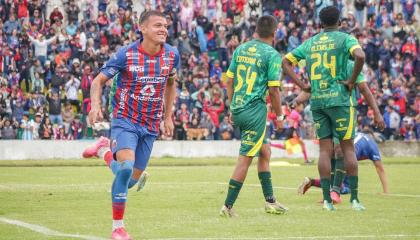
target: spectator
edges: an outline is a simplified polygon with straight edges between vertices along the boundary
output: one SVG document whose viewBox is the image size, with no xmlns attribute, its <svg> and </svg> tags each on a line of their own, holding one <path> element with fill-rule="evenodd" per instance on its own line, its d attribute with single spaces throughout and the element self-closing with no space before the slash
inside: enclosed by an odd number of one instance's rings
<svg viewBox="0 0 420 240">
<path fill-rule="evenodd" d="M 36 39 L 29 35 L 28 36 L 31 42 L 34 44 L 35 48 L 35 55 L 40 61 L 42 65 L 44 65 L 47 59 L 47 51 L 48 45 L 54 41 L 56 41 L 55 40 L 57 36 L 55 36 L 46 40 L 44 35 L 41 34 L 40 33 Z"/>
<path fill-rule="evenodd" d="M 80 105 L 78 97 L 78 90 L 80 86 L 80 80 L 75 77 L 75 76 L 71 74 L 70 77 L 69 81 L 65 84 L 66 98 L 70 103 L 72 105 L 75 107 L 76 107 L 78 113 L 80 110 Z"/>
<path fill-rule="evenodd" d="M 6 139 L 4 140 L 11 139 L 16 139 L 17 135 L 17 129 L 16 131 L 17 125 L 17 124 L 15 121 L 11 122 L 11 120 L 9 118 L 5 117 L 0 123 L 1 135 L 2 139 Z"/>
<path fill-rule="evenodd" d="M 48 116 L 44 116 L 44 117 L 40 125 L 39 129 L 39 133 L 40 139 L 46 140 L 50 140 L 52 137 L 53 131 L 52 126 L 50 120 Z"/>
<path fill-rule="evenodd" d="M 23 131 L 22 135 L 22 139 L 25 140 L 33 140 L 33 139 L 34 121 L 29 119 L 29 115 L 28 114 L 24 114 L 23 118 L 21 122 L 20 127 Z"/>
<path fill-rule="evenodd" d="M 61 114 L 61 97 L 58 95 L 61 93 L 54 91 L 53 90 L 51 97 L 48 94 L 47 96 L 47 100 L 49 103 L 49 112 L 50 116 L 49 120 L 51 120 L 52 124 L 56 124 L 61 125 L 63 124 L 63 122 Z"/>
<path fill-rule="evenodd" d="M 220 129 L 221 139 L 224 140 L 231 140 L 232 138 L 233 133 L 234 129 L 232 125 L 229 123 L 228 116 L 224 116 L 224 117 L 221 123 L 220 124 Z"/>
</svg>

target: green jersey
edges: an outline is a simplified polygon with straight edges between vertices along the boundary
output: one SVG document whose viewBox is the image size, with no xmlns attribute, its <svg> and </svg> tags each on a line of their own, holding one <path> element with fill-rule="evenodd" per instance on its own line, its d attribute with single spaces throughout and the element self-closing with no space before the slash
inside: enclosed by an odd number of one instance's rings
<svg viewBox="0 0 420 240">
<path fill-rule="evenodd" d="M 234 79 L 234 91 L 230 108 L 232 112 L 239 112 L 245 109 L 257 100 L 266 101 L 266 93 L 269 87 L 276 87 L 280 86 L 281 65 L 281 56 L 272 46 L 259 40 L 252 40 L 241 45 L 234 51 L 231 63 L 227 72 L 227 76 Z"/>
<path fill-rule="evenodd" d="M 117 79 L 119 74 L 117 74 L 113 77 L 112 81 L 112 85 L 110 91 L 109 101 L 109 105 L 108 109 L 111 116 L 112 116 L 113 110 L 112 104 L 112 100 L 113 100 L 116 93 L 117 85 Z"/>
<path fill-rule="evenodd" d="M 324 31 L 312 37 L 291 52 L 286 55 L 286 58 L 296 65 L 300 59 L 305 59 L 306 63 L 306 68 L 311 84 L 311 110 L 321 109 L 338 106 L 352 106 L 353 102 L 349 93 L 345 86 L 338 81 L 344 81 L 350 78 L 352 73 L 347 71 L 349 63 L 349 58 L 355 49 L 360 47 L 356 38 L 348 34 L 337 31 Z"/>
<path fill-rule="evenodd" d="M 348 76 L 351 76 L 354 68 L 354 61 L 349 60 L 347 67 L 347 72 Z M 363 82 L 366 82 L 366 80 L 363 73 L 361 72 L 358 76 L 356 80 L 356 85 L 357 85 Z M 353 106 L 357 106 L 356 90 L 354 88 L 352 91 L 352 100 Z"/>
</svg>

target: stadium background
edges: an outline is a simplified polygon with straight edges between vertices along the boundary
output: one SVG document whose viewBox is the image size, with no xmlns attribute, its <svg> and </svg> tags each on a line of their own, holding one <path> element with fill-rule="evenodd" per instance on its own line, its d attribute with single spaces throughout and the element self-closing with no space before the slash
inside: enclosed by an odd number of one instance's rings
<svg viewBox="0 0 420 240">
<path fill-rule="evenodd" d="M 232 221 L 217 217 L 218 210 L 226 194 L 226 181 L 235 165 L 235 157 L 240 141 L 158 141 L 148 171 L 151 177 L 142 192 L 130 191 L 126 226 L 135 239 L 412 239 L 419 239 L 420 212 L 419 198 L 420 146 L 418 142 L 420 129 L 419 62 L 418 45 L 419 27 L 419 6 L 412 0 L 380 1 L 340 1 L 314 0 L 288 1 L 194 0 L 182 8 L 183 1 L 132 1 L 136 13 L 129 11 L 130 1 L 98 0 L 73 1 L 79 6 L 68 8 L 72 1 L 50 0 L 0 0 L 0 193 L 0 239 L 105 239 L 109 234 L 109 197 L 112 175 L 102 159 L 80 159 L 81 152 L 91 141 L 51 141 L 85 139 L 108 134 L 109 125 L 106 121 L 96 126 L 99 130 L 94 132 L 85 123 L 91 81 L 101 65 L 121 45 L 137 39 L 137 20 L 145 5 L 165 11 L 172 22 L 168 41 L 178 47 L 183 56 L 182 75 L 178 83 L 178 96 L 174 104 L 176 125 L 175 139 L 187 139 L 207 132 L 206 140 L 237 138 L 237 132 L 223 120 L 227 110 L 224 75 L 234 48 L 251 36 L 256 17 L 264 12 L 275 15 L 281 22 L 278 27 L 275 46 L 283 55 L 319 30 L 316 14 L 324 6 L 335 4 L 342 10 L 343 30 L 354 34 L 359 40 L 367 55 L 364 73 L 385 117 L 387 128 L 385 132 L 375 134 L 377 140 L 385 141 L 380 146 L 389 183 L 389 194 L 382 194 L 379 182 L 370 161 L 359 162 L 360 195 L 368 210 L 362 214 L 351 211 L 346 195 L 334 215 L 321 211 L 319 190 L 311 190 L 302 197 L 296 194 L 296 188 L 304 176 L 317 176 L 316 165 L 305 165 L 284 151 L 274 149 L 271 168 L 274 189 L 279 200 L 291 210 L 284 216 L 268 216 L 264 213 L 262 197 L 255 164 L 251 167 L 237 206 L 240 217 Z M 313 141 L 310 113 L 306 108 L 301 114 L 300 130 L 313 160 L 317 155 L 317 146 Z M 358 130 L 373 131 L 371 111 L 361 99 L 359 109 Z M 287 79 L 283 82 L 284 100 L 289 100 L 300 90 Z M 269 115 L 267 126 L 274 141 L 282 141 L 284 134 L 274 132 L 273 116 Z M 41 44 L 30 40 L 26 32 L 35 39 L 42 34 L 49 39 L 58 33 L 57 39 Z M 108 82 L 103 97 L 105 111 L 110 86 Z M 106 17 L 97 17 L 99 9 L 106 11 Z M 17 15 L 17 21 L 11 21 L 11 13 Z M 56 4 L 60 13 L 56 12 L 51 16 Z M 198 14 L 204 8 L 204 17 Z M 22 140 L 45 139 L 30 142 Z"/>
</svg>

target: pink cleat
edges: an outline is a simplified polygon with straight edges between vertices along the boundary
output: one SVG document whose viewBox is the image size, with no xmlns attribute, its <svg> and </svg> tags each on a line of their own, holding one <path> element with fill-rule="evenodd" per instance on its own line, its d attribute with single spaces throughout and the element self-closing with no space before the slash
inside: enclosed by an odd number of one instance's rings
<svg viewBox="0 0 420 240">
<path fill-rule="evenodd" d="M 104 137 L 101 136 L 94 144 L 86 148 L 83 152 L 83 158 L 99 157 L 98 154 L 98 150 L 102 147 L 109 147 L 110 145 L 110 141 L 108 138 Z"/>
<path fill-rule="evenodd" d="M 333 191 L 331 191 L 330 194 L 330 196 L 332 200 L 333 204 L 339 204 L 343 201 L 342 200 L 340 196 L 337 192 Z"/>
<path fill-rule="evenodd" d="M 121 227 L 116 229 L 112 232 L 111 239 L 114 240 L 132 240 L 132 239 L 126 231 L 124 227 Z"/>
</svg>

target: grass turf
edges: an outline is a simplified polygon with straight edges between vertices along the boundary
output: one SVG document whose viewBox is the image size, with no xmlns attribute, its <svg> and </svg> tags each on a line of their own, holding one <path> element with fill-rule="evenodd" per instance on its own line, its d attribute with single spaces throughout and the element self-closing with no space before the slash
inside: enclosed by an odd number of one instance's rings
<svg viewBox="0 0 420 240">
<path fill-rule="evenodd" d="M 420 181 L 420 158 L 384 159 L 390 187 L 391 194 L 382 196 L 380 183 L 373 166 L 368 162 L 360 165 L 360 198 L 367 208 L 366 212 L 355 212 L 349 209 L 348 196 L 343 196 L 343 204 L 338 205 L 338 211 L 333 213 L 323 211 L 317 202 L 322 198 L 319 189 L 312 189 L 304 196 L 297 196 L 296 188 L 305 176 L 317 176 L 316 165 L 304 166 L 272 167 L 272 177 L 277 199 L 291 209 L 286 215 L 278 216 L 264 214 L 262 193 L 257 176 L 255 164 L 251 167 L 248 177 L 237 201 L 235 208 L 240 217 L 236 219 L 225 219 L 218 216 L 218 212 L 224 201 L 227 188 L 226 184 L 233 170 L 234 159 L 227 158 L 209 159 L 186 159 L 164 158 L 152 160 L 148 171 L 151 176 L 143 192 L 130 191 L 125 220 L 127 229 L 134 239 L 179 238 L 216 238 L 253 239 L 260 238 L 317 237 L 323 239 L 328 237 L 340 239 L 346 236 L 352 236 L 356 239 L 367 237 L 381 239 L 393 239 L 395 235 L 406 236 L 405 239 L 420 239 L 420 233 Z M 111 215 L 110 200 L 110 189 L 113 177 L 111 171 L 105 167 L 101 160 L 75 160 L 29 161 L 0 161 L 0 218 L 12 219 L 39 225 L 64 233 L 90 235 L 106 238 L 110 236 Z M 0 239 L 68 239 L 65 237 L 51 237 L 20 227 L 0 222 Z M 295 164 L 298 160 L 284 160 Z"/>
</svg>

